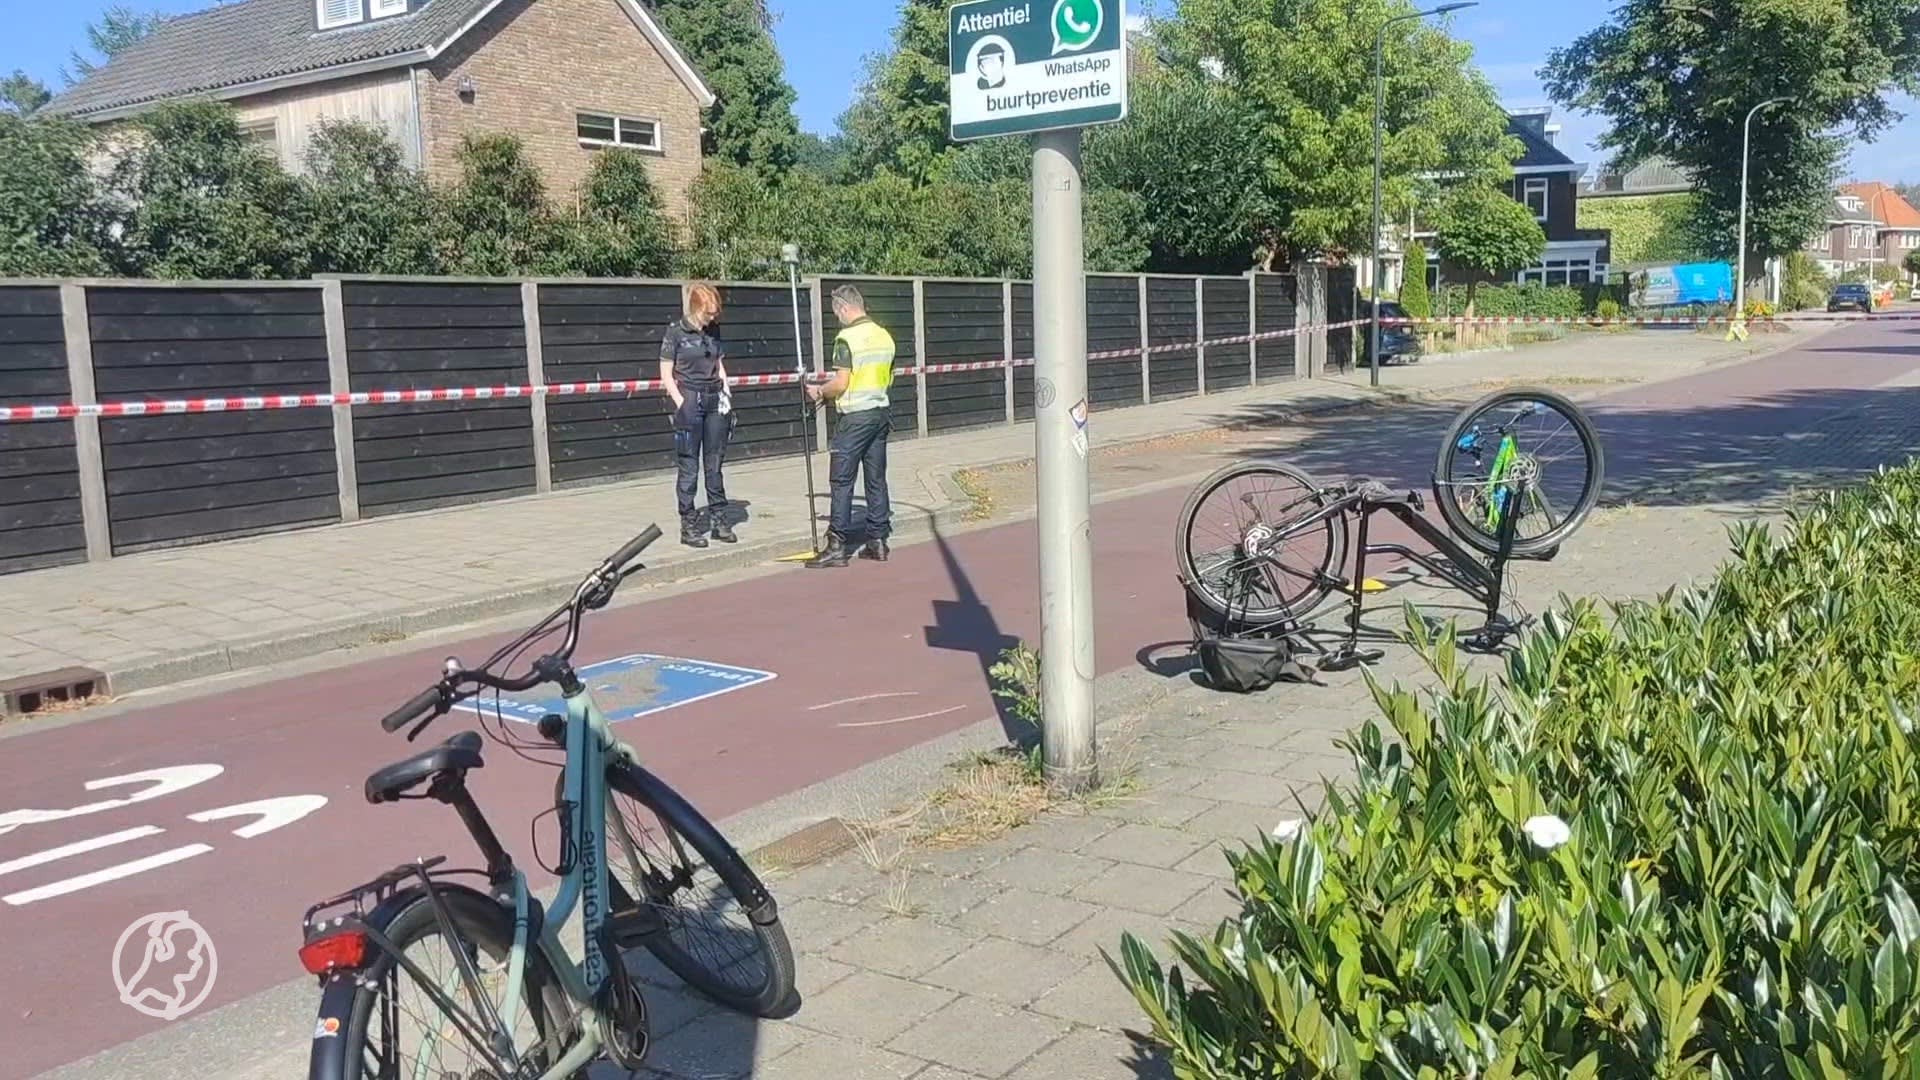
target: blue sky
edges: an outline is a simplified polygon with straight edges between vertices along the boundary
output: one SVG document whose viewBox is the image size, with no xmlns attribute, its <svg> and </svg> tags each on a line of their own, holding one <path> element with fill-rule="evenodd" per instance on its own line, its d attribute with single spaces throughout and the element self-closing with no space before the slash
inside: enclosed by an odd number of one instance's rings
<svg viewBox="0 0 1920 1080">
<path fill-rule="evenodd" d="M 855 91 L 863 56 L 886 48 L 898 0 L 832 0 L 833 19 L 782 17 L 775 34 L 799 97 L 799 115 L 806 129 L 827 134 Z M 1478 62 L 1509 107 L 1550 105 L 1534 73 L 1549 51 L 1603 21 L 1611 6 L 1600 4 L 1559 5 L 1552 18 L 1544 18 L 1538 0 L 1483 0 L 1477 8 L 1455 15 L 1454 31 L 1475 45 Z M 59 3 L 10 3 L 6 38 L 0 40 L 0 74 L 20 67 L 56 88 L 69 49 L 83 41 L 86 22 L 111 5 L 110 0 L 69 0 Z M 1856 146 L 1850 168 L 1851 178 L 1920 181 L 1920 103 L 1904 98 L 1898 105 L 1909 117 L 1870 145 Z M 1602 126 L 1596 118 L 1561 112 L 1555 119 L 1565 127 L 1560 142 L 1578 161 L 1597 162 L 1600 156 L 1586 147 Z M 208 7 L 207 0 L 133 0 L 134 6 L 173 14 Z M 827 0 L 773 0 L 774 9 L 784 15 L 813 10 Z M 1158 0 L 1164 9 L 1172 0 Z"/>
</svg>

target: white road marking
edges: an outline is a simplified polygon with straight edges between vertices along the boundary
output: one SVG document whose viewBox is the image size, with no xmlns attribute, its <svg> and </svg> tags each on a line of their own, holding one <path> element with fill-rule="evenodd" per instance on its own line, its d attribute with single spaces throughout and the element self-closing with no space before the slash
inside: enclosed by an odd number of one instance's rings
<svg viewBox="0 0 1920 1080">
<path fill-rule="evenodd" d="M 154 826 L 141 826 L 102 836 L 76 842 L 0 863 L 0 876 L 123 843 L 162 834 L 165 830 Z"/>
<path fill-rule="evenodd" d="M 0 900 L 10 905 L 19 906 L 72 893 L 162 867 L 211 852 L 213 847 L 203 844 L 191 844 L 125 863 L 21 892 L 0 896 Z"/>
<path fill-rule="evenodd" d="M 256 817 L 255 821 L 234 830 L 234 835 L 250 839 L 286 826 L 307 816 L 325 806 L 328 801 L 325 797 L 316 795 L 298 795 L 265 799 L 191 814 L 187 818 L 199 824 L 239 817 Z"/>
<path fill-rule="evenodd" d="M 225 772 L 221 765 L 201 764 L 159 768 L 86 782 L 83 787 L 89 791 L 145 783 L 152 786 L 126 796 L 62 810 L 22 809 L 0 813 L 0 836 L 24 825 L 47 823 L 109 810 L 170 795 L 213 779 Z"/>
<path fill-rule="evenodd" d="M 809 707 L 807 711 L 817 711 L 869 701 L 887 699 L 918 696 L 918 692 L 889 692 L 872 694 L 833 701 Z"/>
<path fill-rule="evenodd" d="M 968 706 L 957 705 L 946 709 L 897 718 L 889 720 L 854 723 L 842 723 L 836 726 L 842 728 L 864 728 L 893 725 L 942 716 L 963 710 Z"/>
</svg>

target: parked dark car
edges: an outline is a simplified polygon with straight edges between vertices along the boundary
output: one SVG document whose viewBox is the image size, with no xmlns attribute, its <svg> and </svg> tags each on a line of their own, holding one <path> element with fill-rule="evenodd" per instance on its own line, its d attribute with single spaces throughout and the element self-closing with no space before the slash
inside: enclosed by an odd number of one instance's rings
<svg viewBox="0 0 1920 1080">
<path fill-rule="evenodd" d="M 1869 286 L 1863 283 L 1844 283 L 1835 286 L 1830 295 L 1827 307 L 1829 313 L 1853 309 L 1869 314 L 1873 312 L 1873 301 Z"/>
<path fill-rule="evenodd" d="M 1408 316 L 1404 308 L 1394 300 L 1381 303 L 1380 351 L 1386 365 L 1402 362 L 1409 363 L 1418 362 L 1422 348 L 1421 340 L 1416 328 L 1405 324 L 1386 320 L 1406 320 Z M 1372 301 L 1360 299 L 1358 316 L 1363 322 L 1356 330 L 1360 337 L 1361 366 L 1371 366 L 1371 335 Z"/>
</svg>

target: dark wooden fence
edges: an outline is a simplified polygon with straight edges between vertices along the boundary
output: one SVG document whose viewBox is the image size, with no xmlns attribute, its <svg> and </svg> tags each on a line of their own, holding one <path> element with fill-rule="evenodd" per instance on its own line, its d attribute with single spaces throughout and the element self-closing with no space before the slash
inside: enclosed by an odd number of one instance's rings
<svg viewBox="0 0 1920 1080">
<path fill-rule="evenodd" d="M 0 573 L 153 548 L 526 494 L 670 469 L 670 414 L 659 393 L 531 394 L 524 386 L 658 378 L 660 338 L 681 311 L 684 283 L 660 281 L 522 281 L 378 278 L 274 283 L 0 282 L 0 404 L 119 403 L 491 387 L 500 391 L 458 400 L 271 409 L 157 410 L 140 415 L 0 423 Z M 1029 420 L 1034 410 L 1032 288 L 1024 281 L 829 277 L 800 284 L 798 330 L 788 285 L 723 283 L 722 337 L 730 376 L 779 375 L 821 370 L 838 325 L 825 295 L 841 284 L 855 284 L 898 345 L 892 415 L 901 438 Z M 1227 278 L 1089 274 L 1088 305 L 1089 399 L 1096 408 L 1127 407 L 1295 377 L 1296 336 L 1246 343 L 1247 334 L 1293 331 L 1302 294 L 1292 274 Z M 796 454 L 807 419 L 796 384 L 735 387 L 735 458 Z"/>
</svg>

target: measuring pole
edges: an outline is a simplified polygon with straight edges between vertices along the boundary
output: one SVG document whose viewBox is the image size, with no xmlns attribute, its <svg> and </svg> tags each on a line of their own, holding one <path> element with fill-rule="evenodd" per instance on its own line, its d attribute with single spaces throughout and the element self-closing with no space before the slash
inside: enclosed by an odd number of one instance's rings
<svg viewBox="0 0 1920 1080">
<path fill-rule="evenodd" d="M 787 244 L 782 247 L 782 257 L 789 271 L 793 326 L 796 349 L 796 369 L 801 408 L 801 433 L 806 476 L 807 496 L 806 511 L 809 523 L 812 549 L 817 554 L 821 549 L 818 525 L 817 499 L 813 466 L 813 406 L 806 392 L 806 357 L 801 325 L 798 285 L 799 250 L 796 244 Z"/>
<path fill-rule="evenodd" d="M 1037 134 L 1032 167 L 1036 376 L 1036 451 L 1042 639 L 1041 692 L 1044 761 L 1051 780 L 1069 791 L 1084 790 L 1097 782 L 1093 701 L 1094 660 L 1088 441 L 1086 293 L 1082 223 L 1081 132 L 1076 128 Z"/>
</svg>

